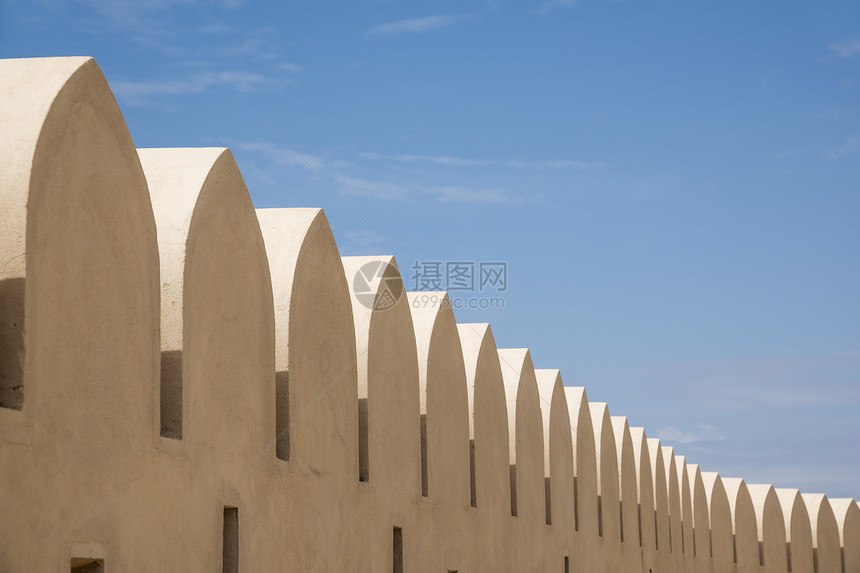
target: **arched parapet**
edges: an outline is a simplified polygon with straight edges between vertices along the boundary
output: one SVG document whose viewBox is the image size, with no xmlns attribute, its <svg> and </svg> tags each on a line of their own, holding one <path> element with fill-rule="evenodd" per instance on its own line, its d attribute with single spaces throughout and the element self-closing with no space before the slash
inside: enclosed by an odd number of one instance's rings
<svg viewBox="0 0 860 573">
<path fill-rule="evenodd" d="M 674 447 L 662 446 L 660 451 L 662 456 L 667 482 L 667 501 L 668 515 L 667 520 L 668 548 L 675 571 L 683 571 L 682 537 L 682 521 L 681 494 L 679 486 L 680 482 L 677 474 Z"/>
<path fill-rule="evenodd" d="M 730 573 L 734 571 L 733 530 L 732 512 L 727 494 L 721 478 L 717 472 L 702 472 L 702 477 L 707 497 L 710 514 L 711 552 L 713 560 L 713 573 Z"/>
<path fill-rule="evenodd" d="M 732 517 L 733 551 L 733 559 L 737 566 L 738 573 L 756 573 L 759 569 L 761 560 L 760 549 L 758 543 L 757 523 L 756 514 L 750 494 L 744 481 L 740 478 L 723 478 L 722 482 L 727 496 Z"/>
<path fill-rule="evenodd" d="M 411 308 L 418 352 L 420 413 L 422 417 L 422 450 L 426 451 L 423 462 L 423 493 L 439 503 L 460 507 L 470 507 L 469 418 L 465 366 L 459 335 L 447 292 L 409 292 L 408 297 Z"/>
<path fill-rule="evenodd" d="M 693 547 L 693 498 L 685 455 L 675 455 L 674 460 L 679 487 L 681 503 L 681 526 L 680 549 L 682 555 L 683 567 L 679 570 L 691 573 L 695 570 L 695 565 Z"/>
<path fill-rule="evenodd" d="M 284 558 L 297 569 L 345 570 L 354 554 L 357 525 L 347 518 L 336 520 L 323 517 L 333 515 L 351 516 L 356 514 L 355 501 L 358 470 L 357 376 L 355 334 L 349 290 L 340 256 L 325 215 L 320 209 L 260 209 L 257 213 L 264 239 L 272 279 L 275 314 L 275 355 L 276 385 L 270 396 L 275 408 L 275 424 L 269 428 L 284 485 L 277 489 L 282 501 L 269 500 L 282 514 L 278 519 L 290 544 L 284 544 Z M 320 551 L 322 539 L 338 539 L 338 551 Z"/>
<path fill-rule="evenodd" d="M 757 540 L 759 547 L 759 557 L 765 573 L 782 573 L 788 570 L 785 523 L 783 514 L 776 491 L 771 485 L 761 484 L 748 484 L 747 488 L 755 511 L 757 530 Z"/>
<path fill-rule="evenodd" d="M 464 526 L 465 510 L 471 506 L 470 467 L 469 409 L 464 359 L 458 331 L 447 293 L 441 292 L 407 292 L 415 332 L 419 370 L 419 388 L 422 476 L 422 493 L 428 504 L 419 507 L 423 535 L 421 563 L 443 565 L 437 561 L 444 557 L 445 566 L 460 563 L 455 569 L 469 565 L 462 563 L 464 540 L 461 530 Z"/>
<path fill-rule="evenodd" d="M 657 537 L 655 511 L 654 473 L 651 466 L 651 460 L 648 439 L 644 429 L 640 427 L 631 427 L 630 430 L 637 470 L 638 514 L 643 560 L 643 569 L 659 569 L 657 559 Z"/>
<path fill-rule="evenodd" d="M 225 458 L 245 458 L 245 464 L 269 466 L 274 458 L 271 427 L 274 423 L 273 393 L 274 385 L 274 316 L 271 279 L 265 247 L 253 205 L 231 151 L 221 148 L 182 149 L 143 149 L 138 151 L 148 184 L 159 237 L 162 295 L 161 324 L 161 380 L 158 395 L 160 436 L 192 442 L 198 447 L 225 454 Z M 238 386 L 236 380 L 247 381 Z"/>
<path fill-rule="evenodd" d="M 807 508 L 801 494 L 797 489 L 783 488 L 776 488 L 775 491 L 778 498 L 784 519 L 786 538 L 786 552 L 789 569 L 794 573 L 813 573 L 814 569 L 813 554 L 813 545 L 812 526 Z"/>
<path fill-rule="evenodd" d="M 860 506 L 851 498 L 834 498 L 828 500 L 837 522 L 842 555 L 844 573 L 860 573 Z"/>
<path fill-rule="evenodd" d="M 634 453 L 633 443 L 627 418 L 613 415 L 610 419 L 612 424 L 617 458 L 619 487 L 620 527 L 619 536 L 622 542 L 623 565 L 619 570 L 632 571 L 641 567 L 640 536 L 639 527 L 639 510 L 637 478 L 637 468 Z"/>
<path fill-rule="evenodd" d="M 115 490 L 115 479 L 132 481 L 153 444 L 153 387 L 158 381 L 159 323 L 158 255 L 155 226 L 145 180 L 134 145 L 121 113 L 98 65 L 90 58 L 35 58 L 0 60 L 0 257 L 0 435 L 0 441 L 28 446 L 0 448 L 0 481 L 8 485 L 0 503 L 4 525 L 0 525 L 0 551 L 8 570 L 48 571 L 55 568 L 61 546 L 78 535 L 120 541 L 122 515 L 104 513 L 104 498 L 109 495 L 121 505 L 132 499 L 130 493 Z M 37 538 L 44 551 L 25 557 L 25 548 L 32 545 L 33 534 L 20 526 L 37 516 L 64 515 L 62 520 L 40 520 Z"/>
<path fill-rule="evenodd" d="M 540 400 L 533 364 L 528 349 L 498 349 L 506 392 L 508 412 L 511 473 L 511 514 L 518 517 L 518 534 L 526 546 L 539 547 L 541 543 L 542 525 L 546 523 L 546 511 L 544 465 L 543 422 L 541 417 Z M 521 563 L 524 570 L 538 570 L 543 568 L 539 552 L 530 552 L 529 558 Z"/>
<path fill-rule="evenodd" d="M 601 550 L 606 569 L 611 572 L 620 568 L 620 521 L 621 515 L 620 504 L 618 460 L 613 426 L 607 404 L 602 402 L 591 402 L 589 406 L 592 418 L 592 426 L 595 434 L 594 441 L 595 442 L 598 492 L 598 532 L 601 539 Z"/>
<path fill-rule="evenodd" d="M 700 468 L 697 464 L 687 464 L 687 473 L 689 485 L 693 519 L 692 524 L 693 531 L 692 540 L 692 552 L 695 565 L 694 571 L 711 571 L 713 563 L 710 524 L 710 509 L 705 485 Z"/>
<path fill-rule="evenodd" d="M 600 563 L 597 559 L 597 546 L 599 539 L 597 521 L 597 484 L 596 449 L 589 405 L 585 389 L 581 387 L 564 387 L 571 426 L 574 460 L 574 527 L 576 542 L 575 553 L 577 562 L 581 563 L 580 567 L 586 570 L 598 567 Z"/>
<path fill-rule="evenodd" d="M 499 356 L 490 325 L 485 323 L 457 324 L 465 365 L 468 394 L 470 435 L 472 443 L 472 505 L 491 516 L 495 523 L 510 513 L 509 451 L 507 403 Z"/>
<path fill-rule="evenodd" d="M 828 499 L 825 494 L 814 494 L 802 493 L 801 495 L 808 511 L 811 527 L 813 547 L 813 560 L 817 568 L 817 573 L 840 573 L 842 569 L 839 530 L 836 520 Z"/>
<path fill-rule="evenodd" d="M 540 396 L 544 433 L 544 471 L 546 482 L 547 517 L 553 528 L 554 547 L 547 549 L 549 558 L 556 558 L 563 561 L 563 555 L 572 556 L 574 524 L 573 519 L 573 486 L 574 472 L 571 424 L 564 387 L 560 371 L 556 369 L 537 369 L 535 373 Z"/>
<path fill-rule="evenodd" d="M 352 256 L 341 258 L 350 290 L 356 341 L 358 411 L 359 415 L 359 480 L 370 483 L 385 499 L 377 503 L 397 497 L 401 505 L 421 492 L 419 392 L 417 349 L 411 314 L 399 268 L 393 256 Z"/>
<path fill-rule="evenodd" d="M 659 570 L 668 570 L 671 559 L 669 544 L 669 518 L 668 495 L 668 481 L 667 470 L 664 464 L 661 441 L 657 438 L 647 438 L 653 483 L 654 505 L 654 511 L 653 515 L 658 564 Z"/>
<path fill-rule="evenodd" d="M 407 539 L 418 536 L 417 517 L 411 506 L 421 492 L 420 427 L 417 349 L 411 314 L 397 262 L 392 256 L 341 257 L 345 274 L 350 291 L 356 342 L 358 414 L 358 475 L 361 510 L 364 518 L 359 530 L 365 537 L 364 549 L 369 570 L 392 569 L 392 527 L 396 525 Z M 420 558 L 412 544 L 401 545 L 403 562 L 410 563 Z"/>
</svg>

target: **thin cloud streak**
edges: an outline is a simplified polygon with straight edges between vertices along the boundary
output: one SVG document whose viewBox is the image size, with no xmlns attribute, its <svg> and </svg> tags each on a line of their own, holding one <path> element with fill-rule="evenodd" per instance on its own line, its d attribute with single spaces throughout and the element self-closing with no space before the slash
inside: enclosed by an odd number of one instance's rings
<svg viewBox="0 0 860 573">
<path fill-rule="evenodd" d="M 829 50 L 837 54 L 840 58 L 851 59 L 860 54 L 860 39 L 853 39 L 846 41 L 832 44 L 828 46 Z"/>
<path fill-rule="evenodd" d="M 237 71 L 224 71 L 220 72 L 203 72 L 194 74 L 187 78 L 183 79 L 136 81 L 115 80 L 110 84 L 116 97 L 131 105 L 144 105 L 152 98 L 164 96 L 176 97 L 188 94 L 204 92 L 211 88 L 220 87 L 227 87 L 240 92 L 249 92 L 273 83 L 270 79 L 256 73 Z"/>
<path fill-rule="evenodd" d="M 379 36 L 405 34 L 417 34 L 444 27 L 451 25 L 462 19 L 462 16 L 442 15 L 434 15 L 384 23 L 370 28 L 364 31 L 366 35 L 375 35 Z"/>
</svg>

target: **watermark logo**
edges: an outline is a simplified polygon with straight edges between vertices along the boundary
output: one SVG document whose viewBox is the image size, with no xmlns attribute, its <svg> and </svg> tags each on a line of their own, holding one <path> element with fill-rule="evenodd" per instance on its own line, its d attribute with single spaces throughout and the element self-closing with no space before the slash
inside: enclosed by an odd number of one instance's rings
<svg viewBox="0 0 860 573">
<path fill-rule="evenodd" d="M 353 290 L 358 301 L 363 306 L 374 311 L 383 311 L 392 308 L 403 295 L 404 288 L 401 280 L 395 276 L 384 276 L 389 264 L 383 261 L 371 261 L 361 266 L 353 279 Z M 373 288 L 377 278 L 380 282 L 379 288 Z"/>
<path fill-rule="evenodd" d="M 506 262 L 494 261 L 426 261 L 416 260 L 411 268 L 412 272 L 412 286 L 415 291 L 448 291 L 451 306 L 456 309 L 500 309 L 505 307 L 505 299 L 501 296 L 488 296 L 493 293 L 505 293 L 508 287 L 508 267 Z M 480 296 L 462 296 L 466 293 L 480 293 Z M 413 300 L 413 305 L 424 299 L 418 297 Z M 428 300 L 428 305 L 436 302 Z"/>
</svg>

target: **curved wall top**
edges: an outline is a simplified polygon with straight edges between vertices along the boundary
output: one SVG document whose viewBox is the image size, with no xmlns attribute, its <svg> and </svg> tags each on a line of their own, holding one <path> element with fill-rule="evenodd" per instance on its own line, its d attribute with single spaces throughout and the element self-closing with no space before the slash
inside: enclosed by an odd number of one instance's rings
<svg viewBox="0 0 860 573">
<path fill-rule="evenodd" d="M 787 571 L 787 556 L 788 552 L 786 542 L 785 521 L 776 491 L 771 485 L 759 484 L 749 484 L 747 487 L 755 510 L 758 540 L 760 544 L 760 555 L 766 573 Z"/>
<path fill-rule="evenodd" d="M 808 511 L 812 528 L 812 538 L 814 554 L 817 564 L 818 573 L 841 573 L 841 554 L 839 536 L 839 529 L 828 499 L 824 494 L 813 494 L 803 493 L 801 495 Z"/>
<path fill-rule="evenodd" d="M 800 492 L 796 489 L 776 488 L 775 491 L 779 500 L 785 523 L 786 541 L 789 545 L 789 554 L 792 571 L 813 571 L 813 546 L 812 527 L 809 514 Z"/>
</svg>

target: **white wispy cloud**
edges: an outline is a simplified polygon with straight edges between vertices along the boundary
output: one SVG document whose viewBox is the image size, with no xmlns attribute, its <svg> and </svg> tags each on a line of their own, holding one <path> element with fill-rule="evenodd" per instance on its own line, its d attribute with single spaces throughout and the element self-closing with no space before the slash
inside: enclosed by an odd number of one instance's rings
<svg viewBox="0 0 860 573">
<path fill-rule="evenodd" d="M 363 159 L 371 161 L 386 161 L 404 164 L 417 164 L 424 163 L 447 167 L 472 167 L 505 166 L 519 169 L 538 170 L 549 168 L 570 168 L 583 170 L 598 169 L 606 165 L 602 162 L 591 162 L 571 160 L 559 160 L 554 162 L 517 159 L 494 159 L 459 157 L 457 156 L 441 155 L 401 154 L 390 155 L 373 152 L 357 152 L 357 156 Z"/>
<path fill-rule="evenodd" d="M 657 431 L 656 434 L 659 439 L 665 442 L 669 442 L 681 444 L 688 444 L 702 442 L 720 441 L 726 438 L 716 427 L 702 423 L 697 429 L 689 431 L 685 431 L 669 426 Z"/>
<path fill-rule="evenodd" d="M 860 54 L 860 38 L 836 43 L 828 45 L 829 50 L 835 53 L 840 57 L 850 59 Z"/>
<path fill-rule="evenodd" d="M 285 62 L 277 65 L 276 68 L 280 70 L 283 70 L 296 73 L 303 71 L 303 67 L 299 65 L 294 63 Z"/>
<path fill-rule="evenodd" d="M 462 16 L 450 15 L 434 15 L 383 23 L 365 30 L 365 34 L 372 35 L 389 35 L 414 33 L 421 33 L 451 25 L 462 19 Z"/>
<path fill-rule="evenodd" d="M 421 191 L 433 197 L 438 201 L 442 203 L 467 203 L 476 204 L 507 203 L 511 200 L 508 194 L 496 189 L 478 189 L 462 186 L 455 185 L 451 186 L 432 186 Z"/>
<path fill-rule="evenodd" d="M 320 171 L 328 166 L 328 162 L 318 155 L 300 151 L 300 156 L 286 145 L 272 142 L 264 141 L 230 140 L 222 140 L 223 143 L 234 149 L 245 151 L 249 151 L 258 153 L 268 159 L 272 164 L 291 167 L 300 167 L 307 170 L 306 162 L 312 166 L 315 170 Z"/>
<path fill-rule="evenodd" d="M 346 254 L 351 252 L 360 253 L 366 253 L 381 247 L 384 241 L 375 231 L 368 229 L 360 229 L 362 230 L 346 231 L 343 233 L 344 241 L 339 242 L 339 248 L 342 254 Z"/>
<path fill-rule="evenodd" d="M 826 158 L 835 161 L 842 159 L 845 157 L 860 154 L 860 134 L 855 134 L 846 139 L 841 145 L 826 149 L 824 153 Z"/>
<path fill-rule="evenodd" d="M 180 96 L 193 93 L 200 93 L 214 87 L 225 87 L 242 92 L 248 92 L 273 83 L 270 79 L 256 73 L 239 71 L 223 71 L 219 72 L 201 72 L 182 79 L 151 80 L 141 81 L 115 80 L 110 83 L 116 97 L 131 105 L 145 105 L 152 97 L 167 96 Z"/>
<path fill-rule="evenodd" d="M 408 193 L 408 189 L 402 185 L 388 181 L 378 181 L 365 179 L 342 174 L 335 174 L 336 185 L 340 191 L 346 194 L 369 197 L 386 200 L 399 200 L 404 198 Z"/>
</svg>

